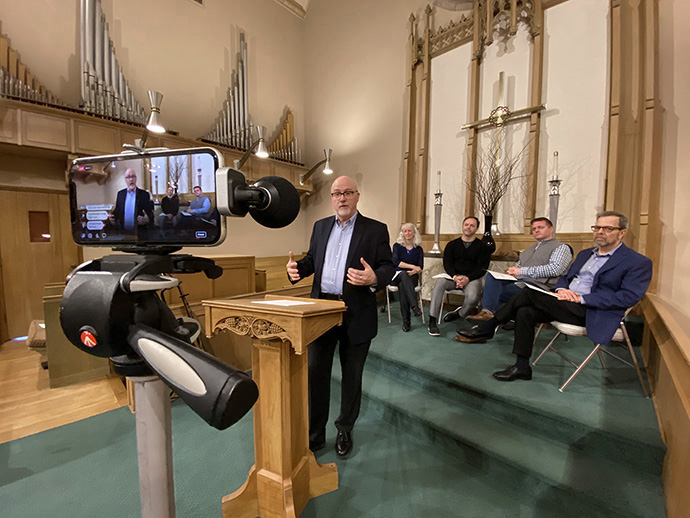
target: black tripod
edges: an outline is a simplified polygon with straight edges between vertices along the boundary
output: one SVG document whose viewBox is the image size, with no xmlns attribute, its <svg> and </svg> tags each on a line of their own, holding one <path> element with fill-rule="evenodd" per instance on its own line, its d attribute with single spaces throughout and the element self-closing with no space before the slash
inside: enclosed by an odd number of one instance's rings
<svg viewBox="0 0 690 518">
<path fill-rule="evenodd" d="M 200 324 L 191 318 L 177 319 L 158 292 L 178 286 L 180 280 L 165 274 L 204 272 L 208 278 L 218 278 L 223 272 L 212 260 L 188 255 L 162 253 L 158 255 L 113 255 L 83 264 L 70 275 L 63 297 L 60 319 L 65 334 L 74 345 L 90 354 L 111 359 L 117 373 L 128 377 L 135 384 L 137 442 L 142 510 L 143 518 L 170 518 L 175 516 L 170 399 L 168 386 L 210 425 L 222 430 L 235 423 L 249 411 L 258 398 L 257 386 L 246 373 L 239 371 L 192 345 L 199 334 Z"/>
</svg>

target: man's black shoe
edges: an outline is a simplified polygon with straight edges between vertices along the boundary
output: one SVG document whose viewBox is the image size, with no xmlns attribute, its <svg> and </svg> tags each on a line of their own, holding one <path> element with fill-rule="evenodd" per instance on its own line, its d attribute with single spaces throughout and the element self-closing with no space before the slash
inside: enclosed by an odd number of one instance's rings
<svg viewBox="0 0 690 518">
<path fill-rule="evenodd" d="M 336 453 L 339 458 L 344 459 L 348 458 L 352 451 L 353 445 L 352 432 L 348 432 L 339 430 L 337 436 L 335 445 L 335 449 Z"/>
<path fill-rule="evenodd" d="M 483 325 L 478 324 L 468 328 L 457 328 L 456 330 L 458 334 L 467 338 L 476 339 L 489 339 L 493 338 L 495 331 L 493 328 L 487 331 L 482 329 Z"/>
<path fill-rule="evenodd" d="M 516 365 L 513 365 L 502 371 L 495 372 L 493 375 L 494 378 L 499 381 L 510 382 L 517 380 L 532 380 L 532 371 L 530 367 L 527 367 L 526 370 L 519 370 Z"/>
<path fill-rule="evenodd" d="M 403 332 L 409 332 L 411 327 L 410 326 L 410 322 L 408 321 L 404 322 L 403 321 L 402 328 Z"/>
<path fill-rule="evenodd" d="M 422 310 L 417 306 L 413 306 L 412 309 L 413 314 L 418 317 L 422 315 Z"/>
<path fill-rule="evenodd" d="M 440 332 L 435 320 L 436 319 L 432 320 L 433 317 L 431 317 L 429 322 L 428 329 L 429 335 L 434 336 L 440 336 Z"/>
<path fill-rule="evenodd" d="M 445 322 L 450 322 L 458 319 L 459 318 L 459 311 L 461 310 L 461 306 L 455 310 L 447 313 L 444 315 L 443 320 Z"/>
<path fill-rule="evenodd" d="M 309 449 L 314 453 L 321 450 L 325 447 L 325 440 L 321 440 L 323 441 L 309 441 Z"/>
<path fill-rule="evenodd" d="M 515 322 L 513 319 L 502 326 L 502 329 L 508 331 L 513 331 L 515 328 Z"/>
</svg>

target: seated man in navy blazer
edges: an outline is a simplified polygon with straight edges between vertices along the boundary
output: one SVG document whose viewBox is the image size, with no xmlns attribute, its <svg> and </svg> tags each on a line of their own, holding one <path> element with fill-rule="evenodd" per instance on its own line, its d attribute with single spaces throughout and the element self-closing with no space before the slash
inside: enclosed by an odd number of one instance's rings
<svg viewBox="0 0 690 518">
<path fill-rule="evenodd" d="M 307 256 L 296 262 L 291 251 L 286 267 L 290 281 L 294 283 L 313 274 L 314 278 L 311 293 L 312 298 L 344 301 L 347 307 L 342 325 L 331 329 L 309 345 L 309 447 L 313 452 L 325 447 L 326 431 L 329 411 L 331 372 L 336 344 L 339 344 L 339 355 L 342 371 L 342 383 L 340 412 L 334 423 L 338 431 L 335 446 L 337 457 L 348 458 L 353 448 L 352 430 L 360 410 L 363 369 L 370 345 L 377 332 L 376 292 L 389 284 L 395 272 L 387 227 L 384 223 L 368 218 L 356 211 L 360 195 L 355 180 L 343 175 L 332 183 L 330 194 L 335 215 L 317 221 L 314 226 Z"/>
<path fill-rule="evenodd" d="M 153 210 L 154 208 L 152 199 L 148 191 L 141 189 L 137 187 L 137 177 L 136 173 L 133 169 L 129 168 L 125 171 L 124 180 L 125 178 L 126 188 L 121 190 L 117 193 L 116 202 L 113 214 L 109 217 L 112 224 L 116 225 L 118 230 L 126 234 L 137 234 L 140 238 L 145 238 L 149 229 L 153 227 L 154 215 Z"/>
<path fill-rule="evenodd" d="M 525 288 L 498 310 L 492 319 L 467 329 L 458 329 L 458 333 L 471 341 L 479 342 L 493 337 L 496 327 L 511 319 L 515 319 L 515 333 L 513 353 L 517 355 L 516 363 L 504 370 L 493 374 L 498 381 L 530 380 L 533 375 L 528 361 L 532 351 L 536 324 L 556 321 L 586 327 L 588 337 L 596 343 L 606 344 L 612 339 L 626 310 L 636 304 L 644 296 L 652 277 L 652 263 L 650 259 L 625 246 L 622 241 L 627 232 L 628 220 L 624 215 L 613 211 L 597 213 L 596 225 L 592 226 L 595 247 L 581 251 L 566 274 L 558 280 L 554 288 L 557 296 Z"/>
</svg>

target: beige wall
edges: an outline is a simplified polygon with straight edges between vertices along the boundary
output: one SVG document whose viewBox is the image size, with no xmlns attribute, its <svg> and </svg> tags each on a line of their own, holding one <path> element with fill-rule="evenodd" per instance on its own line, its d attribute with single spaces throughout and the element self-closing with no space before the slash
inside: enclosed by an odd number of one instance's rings
<svg viewBox="0 0 690 518">
<path fill-rule="evenodd" d="M 412 11 L 420 18 L 427 3 L 416 0 L 380 0 L 375 3 L 365 0 L 319 0 L 310 3 L 306 21 L 305 44 L 305 89 L 307 100 L 309 159 L 316 160 L 320 147 L 331 147 L 333 151 L 333 168 L 336 174 L 347 174 L 357 179 L 361 192 L 360 209 L 362 213 L 388 223 L 390 234 L 396 234 L 400 223 L 402 188 L 401 182 L 403 153 L 406 62 L 405 48 L 409 31 L 408 18 Z M 311 199 L 308 216 L 313 220 L 331 213 L 327 185 L 320 185 L 321 192 Z"/>
<path fill-rule="evenodd" d="M 690 205 L 685 198 L 690 191 L 690 68 L 688 60 L 690 55 L 690 32 L 687 27 L 690 16 L 690 3 L 685 0 L 659 0 L 660 65 L 659 70 L 661 103 L 665 110 L 663 121 L 662 183 L 661 190 L 662 247 L 658 295 L 672 304 L 686 317 L 690 317 L 688 306 L 688 295 L 690 291 L 690 225 Z"/>
</svg>

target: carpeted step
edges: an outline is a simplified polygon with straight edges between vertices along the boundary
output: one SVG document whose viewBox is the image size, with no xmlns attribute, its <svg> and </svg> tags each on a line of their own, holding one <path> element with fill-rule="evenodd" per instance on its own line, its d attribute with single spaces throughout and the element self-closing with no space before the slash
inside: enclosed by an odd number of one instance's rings
<svg viewBox="0 0 690 518">
<path fill-rule="evenodd" d="M 645 399 L 634 370 L 612 359 L 607 361 L 608 370 L 603 370 L 595 358 L 563 393 L 557 389 L 574 370 L 570 365 L 554 353 L 547 353 L 533 369 L 533 380 L 528 382 L 502 383 L 495 381 L 490 374 L 513 363 L 512 347 L 513 333 L 500 330 L 494 339 L 484 344 L 461 344 L 452 339 L 456 326 L 468 324 L 441 324 L 441 337 L 430 337 L 420 321 L 413 319 L 413 330 L 408 333 L 402 332 L 397 322 L 389 325 L 384 317 L 379 322 L 379 334 L 372 344 L 366 368 L 375 367 L 416 388 L 422 388 L 454 403 L 468 407 L 560 440 L 570 448 L 584 450 L 593 455 L 623 460 L 633 469 L 660 474 L 666 447 L 661 440 L 652 399 Z M 571 338 L 567 343 L 559 338 L 558 345 L 574 359 L 584 358 L 594 345 L 586 338 Z M 554 332 L 545 331 L 535 347 L 535 354 L 544 347 Z M 620 353 L 624 358 L 627 351 L 622 349 Z"/>
<path fill-rule="evenodd" d="M 457 377 L 445 377 L 437 372 L 407 363 L 373 348 L 367 360 L 367 368 L 375 372 L 381 372 L 413 387 L 424 390 L 454 404 L 477 410 L 485 414 L 538 432 L 561 442 L 573 450 L 586 451 L 593 457 L 598 456 L 603 459 L 615 459 L 626 464 L 632 469 L 659 474 L 663 463 L 665 448 L 660 440 L 650 443 L 635 434 L 623 435 L 602 427 L 594 426 L 592 422 L 578 419 L 579 414 L 569 411 L 568 403 L 558 412 L 553 412 L 549 406 L 540 406 L 531 401 L 488 390 Z M 502 384 L 489 380 L 500 389 L 508 388 Z M 564 397 L 554 390 L 553 398 Z"/>
<path fill-rule="evenodd" d="M 476 469 L 478 473 L 494 479 L 497 492 L 510 490 L 514 495 L 521 495 L 524 501 L 559 503 L 559 516 L 618 516 L 649 518 L 663 516 L 663 499 L 659 477 L 630 469 L 614 460 L 603 461 L 537 433 L 469 407 L 453 403 L 434 393 L 398 380 L 376 366 L 367 365 L 364 382 L 367 413 L 376 412 L 382 418 L 426 440 L 430 448 L 439 448 Z"/>
</svg>

